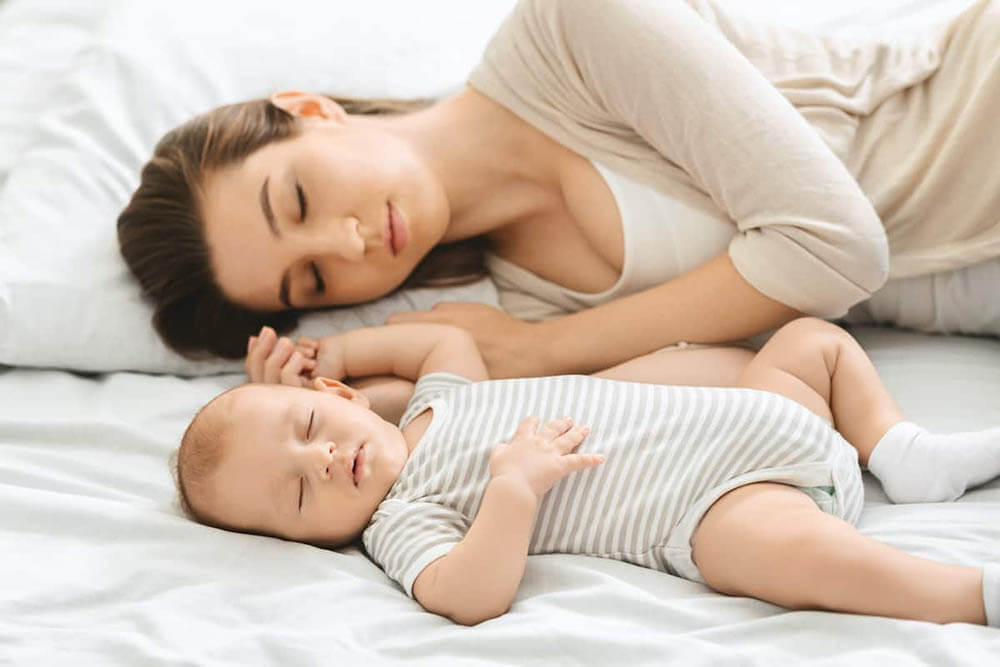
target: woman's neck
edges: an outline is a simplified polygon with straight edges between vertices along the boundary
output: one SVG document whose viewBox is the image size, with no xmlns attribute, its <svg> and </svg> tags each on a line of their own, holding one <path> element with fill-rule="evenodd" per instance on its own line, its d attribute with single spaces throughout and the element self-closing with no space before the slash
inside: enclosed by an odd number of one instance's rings
<svg viewBox="0 0 1000 667">
<path fill-rule="evenodd" d="M 498 232 L 506 226 L 525 220 L 552 206 L 559 193 L 557 164 L 560 146 L 511 112 L 473 89 L 466 87 L 460 92 L 424 110 L 393 120 L 440 180 L 446 192 L 450 209 L 449 224 L 441 241 L 449 242 Z"/>
</svg>

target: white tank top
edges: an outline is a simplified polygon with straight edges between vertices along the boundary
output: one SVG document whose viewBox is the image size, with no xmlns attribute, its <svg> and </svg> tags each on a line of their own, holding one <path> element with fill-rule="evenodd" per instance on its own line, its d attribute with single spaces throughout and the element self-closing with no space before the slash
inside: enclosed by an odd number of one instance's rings
<svg viewBox="0 0 1000 667">
<path fill-rule="evenodd" d="M 539 320 L 585 309 L 667 281 L 692 269 L 725 251 L 731 238 L 737 231 L 735 224 L 721 211 L 711 212 L 637 182 L 592 161 L 593 165 L 606 181 L 615 199 L 623 227 L 623 267 L 619 279 L 607 290 L 597 293 L 583 293 L 560 286 L 495 255 L 487 255 L 486 265 L 498 286 L 501 307 L 521 319 Z"/>
</svg>

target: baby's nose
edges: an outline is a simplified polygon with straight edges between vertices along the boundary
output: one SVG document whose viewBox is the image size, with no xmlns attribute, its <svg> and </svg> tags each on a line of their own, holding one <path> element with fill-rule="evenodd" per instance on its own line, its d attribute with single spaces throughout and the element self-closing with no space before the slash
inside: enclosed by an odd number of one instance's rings
<svg viewBox="0 0 1000 667">
<path fill-rule="evenodd" d="M 331 479 L 334 473 L 335 460 L 335 456 L 337 449 L 336 443 L 332 442 L 328 442 L 320 449 L 323 453 L 320 459 L 320 464 L 323 469 L 322 476 L 324 480 Z"/>
</svg>

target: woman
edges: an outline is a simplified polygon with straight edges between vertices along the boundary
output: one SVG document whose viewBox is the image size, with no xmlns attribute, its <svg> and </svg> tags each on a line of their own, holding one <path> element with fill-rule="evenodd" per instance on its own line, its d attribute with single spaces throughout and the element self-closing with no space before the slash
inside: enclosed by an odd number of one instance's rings
<svg viewBox="0 0 1000 667">
<path fill-rule="evenodd" d="M 443 251 L 474 260 L 482 249 L 461 246 L 476 238 L 488 242 L 488 268 L 501 287 L 501 303 L 512 316 L 482 305 L 453 305 L 392 317 L 390 322 L 427 320 L 457 323 L 474 333 L 493 377 L 593 371 L 680 341 L 712 343 L 743 339 L 805 314 L 837 318 L 881 288 L 886 280 L 951 271 L 1000 256 L 1000 171 L 994 167 L 1000 148 L 993 120 L 1000 103 L 1000 3 L 984 0 L 910 43 L 832 41 L 730 17 L 708 2 L 623 2 L 612 0 L 523 0 L 499 29 L 462 92 L 413 112 L 372 116 L 319 95 L 291 92 L 201 116 L 164 137 L 143 173 L 143 181 L 118 223 L 122 253 L 157 307 L 156 327 L 175 349 L 242 356 L 248 337 L 266 323 L 287 330 L 300 310 L 378 299 L 403 284 L 470 278 L 478 269 L 437 257 Z"/>
</svg>

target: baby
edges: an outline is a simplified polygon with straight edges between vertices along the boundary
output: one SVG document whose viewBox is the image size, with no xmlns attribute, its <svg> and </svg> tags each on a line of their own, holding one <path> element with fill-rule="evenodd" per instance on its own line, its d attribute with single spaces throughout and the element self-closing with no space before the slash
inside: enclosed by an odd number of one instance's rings
<svg viewBox="0 0 1000 667">
<path fill-rule="evenodd" d="M 200 411 L 187 429 L 177 457 L 180 494 L 189 513 L 201 523 L 331 547 L 361 538 L 368 555 L 425 608 L 460 623 L 475 624 L 507 612 L 519 587 L 528 554 L 572 553 L 615 558 L 706 583 L 723 594 L 748 595 L 792 608 L 813 608 L 943 622 L 1000 623 L 1000 566 L 964 567 L 911 556 L 860 534 L 854 526 L 864 501 L 859 461 L 880 479 L 896 503 L 950 500 L 1000 474 L 1000 430 L 939 436 L 905 420 L 862 349 L 844 330 L 818 319 L 799 319 L 781 328 L 757 354 L 729 349 L 653 353 L 596 375 L 490 380 L 474 341 L 463 330 L 436 324 L 405 324 L 358 330 L 299 345 L 264 331 L 255 356 L 292 386 L 250 383 L 218 396 Z M 413 395 L 397 428 L 370 409 L 366 395 L 337 380 L 387 374 L 417 381 Z M 650 380 L 675 378 L 683 357 L 695 360 L 705 382 L 735 386 L 667 386 Z"/>
</svg>

